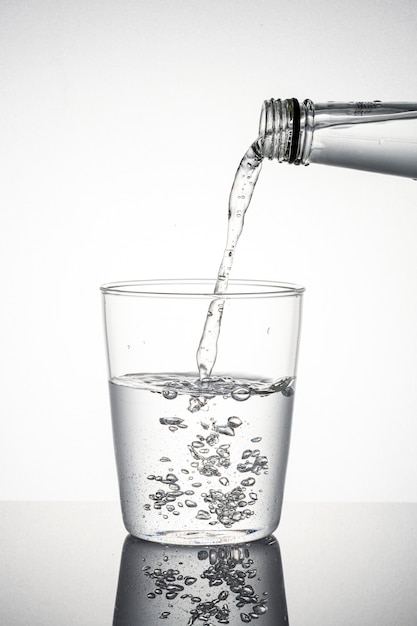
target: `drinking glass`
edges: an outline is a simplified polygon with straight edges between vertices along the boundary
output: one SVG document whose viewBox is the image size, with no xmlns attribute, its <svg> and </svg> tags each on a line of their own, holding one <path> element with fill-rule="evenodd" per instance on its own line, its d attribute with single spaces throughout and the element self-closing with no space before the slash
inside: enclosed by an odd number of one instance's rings
<svg viewBox="0 0 417 626">
<path fill-rule="evenodd" d="M 230 280 L 227 293 L 214 296 L 214 280 L 177 279 L 113 283 L 102 286 L 109 371 L 109 386 L 116 461 L 123 518 L 126 529 L 137 538 L 176 544 L 225 544 L 260 539 L 273 533 L 280 520 L 292 422 L 303 288 L 293 284 L 250 280 Z M 213 368 L 209 376 L 202 377 L 197 366 L 196 355 L 207 316 L 213 309 L 213 301 L 221 308 L 222 314 Z"/>
</svg>

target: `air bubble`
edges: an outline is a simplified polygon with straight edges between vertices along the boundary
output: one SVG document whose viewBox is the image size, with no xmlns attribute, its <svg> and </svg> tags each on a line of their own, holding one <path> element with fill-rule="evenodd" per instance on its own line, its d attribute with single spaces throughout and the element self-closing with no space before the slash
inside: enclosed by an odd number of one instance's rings
<svg viewBox="0 0 417 626">
<path fill-rule="evenodd" d="M 202 520 L 206 520 L 210 519 L 211 516 L 209 512 L 204 510 L 200 510 L 196 516 L 197 519 Z"/>
<path fill-rule="evenodd" d="M 173 390 L 165 389 L 162 393 L 163 397 L 166 399 L 172 400 L 176 398 L 178 394 L 177 391 Z"/>
<path fill-rule="evenodd" d="M 201 397 L 203 398 L 197 397 L 192 397 L 190 400 L 188 410 L 192 413 L 198 412 L 200 410 L 205 406 L 207 402 L 207 398 Z"/>
<path fill-rule="evenodd" d="M 286 397 L 291 397 L 294 393 L 294 388 L 291 386 L 289 386 L 282 391 L 282 395 Z"/>
<path fill-rule="evenodd" d="M 222 434 L 229 436 L 235 436 L 234 428 L 230 426 L 216 426 L 215 430 L 219 433 Z"/>
<path fill-rule="evenodd" d="M 215 433 L 208 435 L 206 439 L 206 443 L 210 446 L 212 446 L 218 443 L 219 437 L 219 435 Z"/>
<path fill-rule="evenodd" d="M 213 565 L 217 562 L 218 558 L 218 555 L 216 550 L 212 548 L 209 551 L 209 561 L 211 565 Z"/>
<path fill-rule="evenodd" d="M 247 486 L 253 486 L 255 483 L 256 482 L 254 478 L 250 477 L 250 478 L 245 479 L 241 481 L 241 485 L 246 487 Z"/>
<path fill-rule="evenodd" d="M 185 500 L 185 505 L 188 507 L 192 508 L 197 507 L 197 503 L 191 500 Z"/>
<path fill-rule="evenodd" d="M 228 418 L 228 424 L 233 428 L 237 428 L 242 424 L 242 420 L 238 417 L 236 416 L 232 416 Z"/>
<path fill-rule="evenodd" d="M 178 593 L 174 591 L 168 591 L 165 596 L 167 600 L 174 600 L 178 595 Z"/>
<path fill-rule="evenodd" d="M 165 418 L 161 417 L 160 419 L 159 417 L 159 422 L 163 425 L 169 425 L 167 426 L 173 425 L 173 426 L 181 424 L 184 420 L 181 418 L 174 417 L 170 418 Z"/>
<path fill-rule="evenodd" d="M 251 394 L 250 389 L 247 387 L 240 387 L 232 391 L 231 395 L 234 400 L 241 402 L 241 401 L 245 401 L 249 399 Z"/>
</svg>

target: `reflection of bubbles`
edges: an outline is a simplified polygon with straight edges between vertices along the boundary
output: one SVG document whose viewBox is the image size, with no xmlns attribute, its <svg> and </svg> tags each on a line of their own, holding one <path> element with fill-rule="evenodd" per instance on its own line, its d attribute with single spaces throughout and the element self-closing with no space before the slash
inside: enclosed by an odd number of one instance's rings
<svg viewBox="0 0 417 626">
<path fill-rule="evenodd" d="M 232 626 L 255 622 L 261 626 L 288 626 L 288 620 L 279 545 L 273 536 L 251 543 L 217 546 L 165 546 L 144 541 L 128 536 L 123 547 L 113 626 L 156 626 L 160 620 L 166 620 L 172 626 L 215 626 L 226 623 Z"/>
</svg>

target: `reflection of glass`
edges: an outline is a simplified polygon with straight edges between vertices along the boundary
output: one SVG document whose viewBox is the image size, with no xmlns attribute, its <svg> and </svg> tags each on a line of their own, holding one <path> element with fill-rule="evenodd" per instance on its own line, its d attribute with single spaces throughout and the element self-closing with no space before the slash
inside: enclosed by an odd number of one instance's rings
<svg viewBox="0 0 417 626">
<path fill-rule="evenodd" d="M 155 626 L 165 619 L 170 626 L 216 626 L 223 623 L 236 626 L 254 621 L 261 626 L 288 626 L 287 609 L 279 544 L 273 536 L 251 543 L 217 546 L 164 546 L 128 536 L 123 547 L 113 626 Z"/>
</svg>

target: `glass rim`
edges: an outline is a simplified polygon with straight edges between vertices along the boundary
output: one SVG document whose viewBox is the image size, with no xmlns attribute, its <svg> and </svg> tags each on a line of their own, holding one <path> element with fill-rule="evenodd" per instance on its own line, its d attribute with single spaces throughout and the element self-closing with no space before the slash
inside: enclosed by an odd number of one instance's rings
<svg viewBox="0 0 417 626">
<path fill-rule="evenodd" d="M 228 283 L 228 290 L 224 293 L 214 294 L 215 279 L 199 279 L 189 278 L 187 279 L 150 279 L 112 282 L 101 285 L 100 290 L 103 295 L 143 297 L 182 298 L 206 298 L 213 299 L 218 298 L 223 300 L 228 299 L 280 297 L 292 297 L 302 295 L 306 289 L 301 285 L 286 282 L 250 279 L 230 279 Z"/>
</svg>

